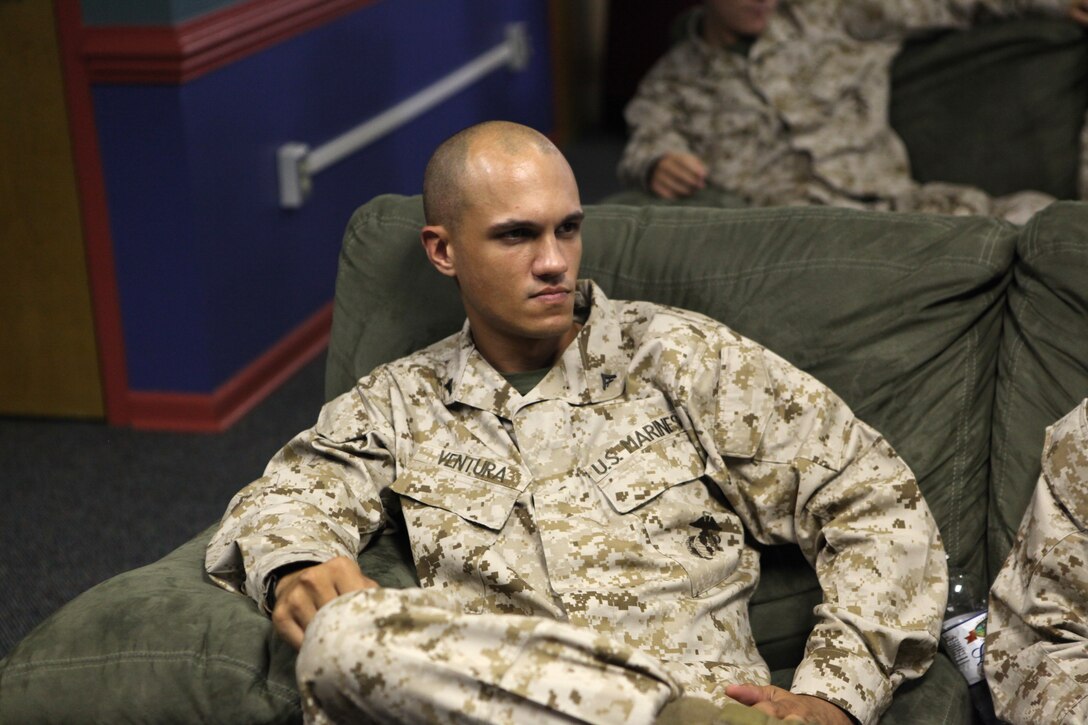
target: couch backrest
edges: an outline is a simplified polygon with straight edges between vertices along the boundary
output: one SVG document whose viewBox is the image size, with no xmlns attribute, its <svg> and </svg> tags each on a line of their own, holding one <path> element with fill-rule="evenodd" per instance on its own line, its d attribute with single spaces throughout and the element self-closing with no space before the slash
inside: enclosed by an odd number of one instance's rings
<svg viewBox="0 0 1088 725">
<path fill-rule="evenodd" d="M 1036 215 L 1019 236 L 1014 277 L 1008 293 L 1008 307 L 998 363 L 999 371 L 993 433 L 988 552 L 988 572 L 991 580 L 1004 561 L 1039 474 L 1045 429 L 1088 396 L 1088 203 L 1061 202 Z"/>
<path fill-rule="evenodd" d="M 831 386 L 866 420 L 882 431 L 913 469 L 941 527 L 952 562 L 984 576 L 989 452 L 998 344 L 1017 233 L 1014 227 L 991 219 L 869 213 L 827 208 L 753 209 L 736 210 L 656 207 L 586 206 L 582 276 L 593 277 L 612 298 L 647 299 L 705 312 L 770 348 Z M 359 209 L 349 223 L 341 258 L 327 377 L 327 396 L 338 394 L 378 363 L 400 356 L 458 329 L 464 317 L 454 285 L 429 267 L 417 238 L 423 215 L 419 197 L 382 196 Z M 766 550 L 763 580 L 752 609 L 753 628 L 772 669 L 796 664 L 811 623 L 811 607 L 821 596 L 813 574 L 793 546 Z"/>
<path fill-rule="evenodd" d="M 979 25 L 967 31 L 947 32 L 908 41 L 893 63 L 889 121 L 907 146 L 914 178 L 920 181 L 946 181 L 974 185 L 996 196 L 1031 188 L 1064 199 L 1077 199 L 1078 145 L 1088 99 L 1088 48 L 1082 28 L 1064 19 L 1049 17 L 1030 17 Z"/>
</svg>

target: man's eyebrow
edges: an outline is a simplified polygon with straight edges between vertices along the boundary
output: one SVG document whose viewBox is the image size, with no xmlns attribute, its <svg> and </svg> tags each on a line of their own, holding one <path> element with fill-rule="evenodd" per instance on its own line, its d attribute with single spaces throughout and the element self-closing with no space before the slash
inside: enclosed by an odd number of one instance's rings
<svg viewBox="0 0 1088 725">
<path fill-rule="evenodd" d="M 487 232 L 490 235 L 501 234 L 508 231 L 521 228 L 536 229 L 540 228 L 539 224 L 530 220 L 508 219 L 495 223 L 488 227 Z"/>
<path fill-rule="evenodd" d="M 543 225 L 536 221 L 512 218 L 491 224 L 487 229 L 487 235 L 498 235 L 511 230 L 522 228 L 533 230 L 537 230 L 541 229 Z M 561 224 L 583 221 L 585 214 L 581 209 L 568 215 L 562 220 Z"/>
</svg>

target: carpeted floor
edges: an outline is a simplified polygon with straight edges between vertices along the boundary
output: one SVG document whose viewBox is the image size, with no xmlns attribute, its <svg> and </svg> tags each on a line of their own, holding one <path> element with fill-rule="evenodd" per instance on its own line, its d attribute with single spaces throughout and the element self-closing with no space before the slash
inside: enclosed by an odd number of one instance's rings
<svg viewBox="0 0 1088 725">
<path fill-rule="evenodd" d="M 154 561 L 219 519 L 233 493 L 260 474 L 267 460 L 294 434 L 312 424 L 323 401 L 324 355 L 319 356 L 229 430 L 220 434 L 182 434 L 137 431 L 94 423 L 44 420 L 0 419 L 0 459 L 3 481 L 0 491 L 0 631 L 0 658 L 41 620 L 76 595 L 110 576 Z"/>
<path fill-rule="evenodd" d="M 0 602 L 0 658 L 31 629 L 67 601 L 105 578 L 156 560 L 218 520 L 233 493 L 260 474 L 267 460 L 292 436 L 313 424 L 323 399 L 324 358 L 322 354 L 224 434 L 184 434 L 136 431 L 92 422 L 0 418 Z M 623 139 L 601 134 L 582 138 L 564 148 L 579 181 L 583 203 L 592 203 L 620 189 L 614 175 Z"/>
</svg>

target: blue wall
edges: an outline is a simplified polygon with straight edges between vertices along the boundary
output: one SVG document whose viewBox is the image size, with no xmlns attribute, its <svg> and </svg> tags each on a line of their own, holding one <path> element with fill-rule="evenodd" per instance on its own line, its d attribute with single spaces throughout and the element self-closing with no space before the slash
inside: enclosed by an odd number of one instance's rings
<svg viewBox="0 0 1088 725">
<path fill-rule="evenodd" d="M 339 242 L 352 209 L 379 193 L 418 194 L 428 153 L 444 138 L 463 127 L 488 118 L 505 118 L 551 132 L 553 119 L 546 0 L 381 0 L 337 21 L 179 86 L 95 86 L 94 95 L 118 276 L 131 390 L 211 393 L 332 299 Z M 533 50 L 530 66 L 519 74 L 501 70 L 369 148 L 315 176 L 315 192 L 300 210 L 279 208 L 275 155 L 280 144 L 296 140 L 316 147 L 382 111 L 503 41 L 506 22 L 527 21 Z"/>
</svg>

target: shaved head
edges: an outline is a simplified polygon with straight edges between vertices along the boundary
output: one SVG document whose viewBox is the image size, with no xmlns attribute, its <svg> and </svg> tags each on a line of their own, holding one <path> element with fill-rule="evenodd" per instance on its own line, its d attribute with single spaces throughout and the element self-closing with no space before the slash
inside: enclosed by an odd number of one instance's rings
<svg viewBox="0 0 1088 725">
<path fill-rule="evenodd" d="M 477 350 L 498 371 L 509 372 L 534 370 L 551 365 L 581 329 L 574 319 L 577 276 L 582 250 L 581 229 L 584 216 L 574 175 L 567 160 L 545 136 L 525 126 L 507 122 L 488 122 L 465 129 L 440 145 L 431 158 L 424 177 L 424 204 L 427 223 L 420 229 L 420 241 L 434 269 L 456 282 Z"/>
<path fill-rule="evenodd" d="M 556 146 L 544 135 L 527 126 L 505 121 L 489 121 L 466 128 L 446 140 L 435 150 L 426 167 L 423 185 L 423 201 L 426 224 L 455 228 L 469 200 L 466 188 L 469 184 L 468 172 L 471 160 L 478 152 L 492 150 L 507 156 L 518 156 L 528 151 L 550 155 L 561 155 Z"/>
</svg>

